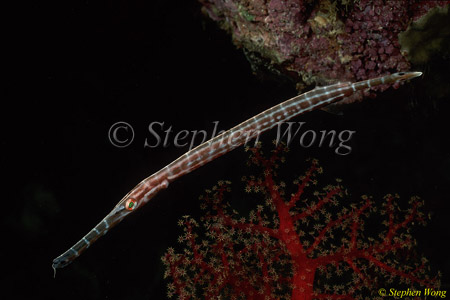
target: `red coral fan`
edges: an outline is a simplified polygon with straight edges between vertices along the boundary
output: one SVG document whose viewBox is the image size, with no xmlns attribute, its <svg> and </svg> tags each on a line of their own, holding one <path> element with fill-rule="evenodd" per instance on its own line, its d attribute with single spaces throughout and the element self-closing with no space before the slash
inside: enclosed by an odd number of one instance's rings
<svg viewBox="0 0 450 300">
<path fill-rule="evenodd" d="M 401 1 L 367 0 L 352 1 L 348 0 L 334 1 L 324 0 L 318 1 L 284 0 L 258 1 L 236 0 L 200 0 L 206 13 L 232 34 L 233 40 L 236 45 L 260 54 L 283 71 L 294 76 L 297 82 L 300 78 L 306 85 L 336 80 L 362 80 L 394 72 L 410 70 L 410 65 L 406 57 L 400 51 L 401 47 L 398 40 L 398 34 L 406 30 L 411 22 L 426 14 L 432 7 L 448 5 L 449 1 L 429 1 L 405 0 Z"/>
<path fill-rule="evenodd" d="M 294 181 L 292 190 L 283 182 L 278 180 L 276 170 L 284 159 L 282 155 L 287 149 L 280 145 L 267 159 L 258 148 L 251 149 L 250 163 L 261 169 L 262 175 L 243 177 L 246 193 L 263 195 L 261 204 L 244 217 L 225 201 L 225 195 L 230 189 L 230 183 L 221 181 L 204 195 L 202 207 L 206 212 L 200 224 L 188 215 L 178 222 L 184 229 L 184 234 L 179 237 L 179 242 L 185 245 L 183 252 L 177 253 L 171 247 L 162 258 L 166 268 L 165 277 L 172 279 L 168 286 L 168 297 L 178 295 L 178 299 L 358 299 L 365 297 L 377 298 L 379 289 L 392 287 L 415 290 L 419 287 L 439 288 L 439 280 L 430 277 L 426 259 L 417 255 L 413 247 L 416 243 L 409 231 L 414 223 L 424 223 L 424 216 L 420 209 L 422 201 L 415 197 L 404 203 L 395 195 L 387 195 L 382 201 L 374 201 L 365 195 L 360 202 L 350 202 L 340 182 L 309 193 L 317 184 L 316 177 L 323 172 L 316 160 L 312 160 L 308 170 Z"/>
</svg>

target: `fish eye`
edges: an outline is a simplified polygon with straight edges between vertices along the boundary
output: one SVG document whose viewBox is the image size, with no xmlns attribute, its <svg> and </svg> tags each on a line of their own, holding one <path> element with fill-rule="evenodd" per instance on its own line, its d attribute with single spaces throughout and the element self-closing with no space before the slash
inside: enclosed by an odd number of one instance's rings
<svg viewBox="0 0 450 300">
<path fill-rule="evenodd" d="M 406 74 L 404 72 L 400 72 L 396 74 L 400 76 L 402 76 Z"/>
<path fill-rule="evenodd" d="M 129 198 L 125 203 L 125 209 L 130 211 L 134 210 L 137 205 L 137 201 L 132 198 Z"/>
</svg>

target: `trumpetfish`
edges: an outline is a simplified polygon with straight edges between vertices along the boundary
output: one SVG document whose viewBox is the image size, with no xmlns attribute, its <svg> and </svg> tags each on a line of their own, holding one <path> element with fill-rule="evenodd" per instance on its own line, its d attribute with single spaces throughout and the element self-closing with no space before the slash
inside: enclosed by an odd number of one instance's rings
<svg viewBox="0 0 450 300">
<path fill-rule="evenodd" d="M 142 207 L 160 191 L 167 188 L 171 182 L 240 146 L 261 133 L 270 129 L 281 122 L 286 121 L 299 115 L 337 102 L 354 95 L 357 91 L 361 91 L 385 84 L 393 84 L 410 79 L 421 76 L 422 72 L 400 72 L 353 83 L 345 82 L 322 87 L 318 87 L 310 91 L 296 96 L 268 109 L 194 148 L 160 170 L 143 180 L 121 199 L 113 209 L 90 231 L 75 244 L 62 254 L 53 260 L 52 266 L 55 273 L 57 268 L 62 268 L 68 265 L 78 257 L 100 237 L 104 235 L 127 216 Z"/>
</svg>

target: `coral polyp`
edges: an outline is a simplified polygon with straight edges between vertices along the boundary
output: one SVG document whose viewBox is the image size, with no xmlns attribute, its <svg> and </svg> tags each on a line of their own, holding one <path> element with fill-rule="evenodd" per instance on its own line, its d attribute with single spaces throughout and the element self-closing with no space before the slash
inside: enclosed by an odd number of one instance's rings
<svg viewBox="0 0 450 300">
<path fill-rule="evenodd" d="M 450 1 L 421 1 L 345 0 L 337 1 L 323 0 L 319 1 L 285 0 L 258 1 L 236 0 L 201 0 L 204 12 L 231 34 L 234 44 L 265 59 L 266 64 L 290 76 L 298 83 L 299 90 L 308 85 L 339 80 L 363 80 L 389 73 L 410 70 L 411 66 L 405 51 L 401 51 L 398 35 L 406 30 L 411 23 L 418 20 L 436 7 L 445 7 Z"/>
<path fill-rule="evenodd" d="M 426 215 L 422 211 L 423 201 L 416 196 L 404 201 L 397 195 L 388 194 L 382 200 L 363 195 L 359 200 L 353 200 L 339 180 L 322 188 L 317 179 L 324 173 L 317 160 L 311 160 L 304 174 L 294 179 L 292 185 L 279 178 L 288 148 L 280 145 L 266 157 L 259 146 L 247 149 L 252 153 L 247 164 L 258 169 L 258 175 L 244 176 L 245 192 L 255 200 L 256 207 L 245 214 L 235 205 L 243 199 L 239 197 L 234 203 L 226 200 L 230 190 L 230 181 L 221 181 L 201 197 L 201 208 L 206 212 L 199 222 L 187 215 L 178 222 L 185 232 L 177 239 L 183 246 L 183 250 L 168 249 L 162 260 L 166 267 L 165 276 L 169 281 L 167 294 L 169 298 L 176 296 L 180 299 L 306 299 L 381 299 L 378 291 L 392 285 L 401 290 L 416 291 L 425 289 L 440 291 L 440 274 L 434 275 L 426 258 L 418 253 L 412 229 L 417 224 L 426 225 Z"/>
</svg>

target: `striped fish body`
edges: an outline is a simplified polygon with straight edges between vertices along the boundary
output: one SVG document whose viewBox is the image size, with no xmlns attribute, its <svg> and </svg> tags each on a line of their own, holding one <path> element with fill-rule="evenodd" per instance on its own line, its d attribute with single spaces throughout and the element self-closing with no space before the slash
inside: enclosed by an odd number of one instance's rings
<svg viewBox="0 0 450 300">
<path fill-rule="evenodd" d="M 100 223 L 74 245 L 61 255 L 53 260 L 52 268 L 62 268 L 69 264 L 101 236 L 107 233 L 109 229 L 116 225 L 129 214 L 142 206 L 155 196 L 159 191 L 168 187 L 169 183 L 243 144 L 280 123 L 302 114 L 331 104 L 351 96 L 360 91 L 385 84 L 392 84 L 420 76 L 422 72 L 401 72 L 354 83 L 346 82 L 318 88 L 292 98 L 273 107 L 255 116 L 206 142 L 189 151 L 162 169 L 145 179 L 129 192 Z"/>
</svg>

